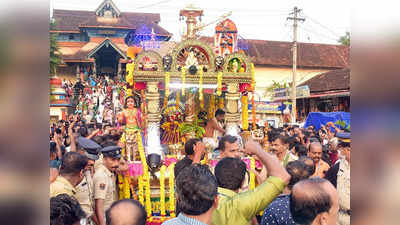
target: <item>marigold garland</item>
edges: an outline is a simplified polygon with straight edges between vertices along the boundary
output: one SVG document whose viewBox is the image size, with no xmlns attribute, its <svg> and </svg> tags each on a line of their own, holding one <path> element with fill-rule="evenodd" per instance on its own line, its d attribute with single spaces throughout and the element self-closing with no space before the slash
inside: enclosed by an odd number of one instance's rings
<svg viewBox="0 0 400 225">
<path fill-rule="evenodd" d="M 127 70 L 126 78 L 126 82 L 129 83 L 130 86 L 133 86 L 134 85 L 133 78 L 133 73 L 135 64 L 133 63 L 127 63 L 126 66 L 126 72 Z"/>
<path fill-rule="evenodd" d="M 169 184 L 169 205 L 170 217 L 173 218 L 175 217 L 175 199 L 174 182 L 175 181 L 174 174 L 174 169 L 175 163 L 173 163 L 168 166 Z"/>
<path fill-rule="evenodd" d="M 249 187 L 250 190 L 254 190 L 255 188 L 255 173 L 254 175 L 255 167 L 255 159 L 252 157 L 251 156 L 250 163 L 250 168 L 251 168 L 250 172 Z"/>
<path fill-rule="evenodd" d="M 165 178 L 166 166 L 164 165 L 162 165 L 160 169 L 160 213 L 163 218 L 166 216 L 165 199 Z"/>
<path fill-rule="evenodd" d="M 253 90 L 252 95 L 252 100 L 251 98 L 252 104 L 252 129 L 255 130 L 256 128 L 256 113 L 255 98 L 255 94 Z"/>
<path fill-rule="evenodd" d="M 142 176 L 145 188 L 145 206 L 147 214 L 147 216 L 151 222 L 152 209 L 151 207 L 150 188 L 150 178 L 148 170 L 148 167 L 145 155 L 140 132 L 138 132 L 137 135 L 137 141 L 140 157 L 142 163 L 143 169 L 143 174 Z"/>
<path fill-rule="evenodd" d="M 222 92 L 222 72 L 218 72 L 217 79 L 217 95 L 220 96 L 221 96 Z"/>
<path fill-rule="evenodd" d="M 120 174 L 118 174 L 118 178 L 119 194 L 119 198 L 120 200 L 123 199 L 124 195 L 124 192 L 123 187 L 124 189 L 123 176 Z"/>
<path fill-rule="evenodd" d="M 247 93 L 245 94 L 243 94 L 241 99 L 242 107 L 242 126 L 243 130 L 248 130 L 248 98 Z"/>
<path fill-rule="evenodd" d="M 143 206 L 144 204 L 144 197 L 143 192 L 144 194 L 144 189 L 143 176 L 141 176 L 143 175 L 139 176 L 138 181 L 138 197 L 139 201 Z"/>
<path fill-rule="evenodd" d="M 203 106 L 205 105 L 200 105 L 203 103 L 204 104 L 203 99 L 203 71 L 201 68 L 199 71 L 199 95 L 200 107 L 203 108 L 205 107 Z"/>
<path fill-rule="evenodd" d="M 208 119 L 212 119 L 214 115 L 215 109 L 215 95 L 211 95 L 210 98 L 209 102 L 209 106 Z"/>
<path fill-rule="evenodd" d="M 130 179 L 129 175 L 124 175 L 123 178 L 123 198 L 125 199 L 129 199 L 131 197 L 130 194 Z"/>
<path fill-rule="evenodd" d="M 176 94 L 176 110 L 180 109 L 179 108 L 180 102 L 180 93 L 179 90 Z"/>
<path fill-rule="evenodd" d="M 225 98 L 221 97 L 219 99 L 219 109 L 224 109 L 224 99 Z"/>
<path fill-rule="evenodd" d="M 182 67 L 181 72 L 181 76 L 182 86 L 181 91 L 182 89 L 182 96 L 185 96 L 185 82 L 186 68 L 184 67 Z"/>
</svg>

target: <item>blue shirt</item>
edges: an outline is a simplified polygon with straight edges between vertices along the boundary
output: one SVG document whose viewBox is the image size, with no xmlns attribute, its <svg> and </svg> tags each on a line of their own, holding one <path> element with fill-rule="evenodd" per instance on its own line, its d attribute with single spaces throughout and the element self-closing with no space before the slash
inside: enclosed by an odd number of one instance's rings
<svg viewBox="0 0 400 225">
<path fill-rule="evenodd" d="M 296 225 L 291 215 L 290 210 L 289 203 L 290 205 L 289 195 L 283 195 L 279 196 L 265 209 L 260 225 Z"/>
<path fill-rule="evenodd" d="M 162 225 L 208 225 L 206 224 L 195 219 L 194 219 L 184 216 L 181 212 L 178 216 L 178 217 L 165 221 Z"/>
</svg>

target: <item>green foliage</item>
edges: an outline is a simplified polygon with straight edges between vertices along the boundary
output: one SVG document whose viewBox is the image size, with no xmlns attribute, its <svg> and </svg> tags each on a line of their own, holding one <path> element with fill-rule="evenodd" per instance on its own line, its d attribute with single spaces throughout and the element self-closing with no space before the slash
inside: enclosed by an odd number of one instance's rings
<svg viewBox="0 0 400 225">
<path fill-rule="evenodd" d="M 346 31 L 346 33 L 343 37 L 342 35 L 338 41 L 340 43 L 343 45 L 351 46 L 350 45 L 350 32 Z"/>
<path fill-rule="evenodd" d="M 337 121 L 333 124 L 337 125 L 338 128 L 347 131 L 345 132 L 349 132 L 351 131 L 351 127 L 350 124 L 346 125 L 346 122 L 343 120 L 339 120 Z"/>
<path fill-rule="evenodd" d="M 205 129 L 202 127 L 198 125 L 198 120 L 197 120 L 193 123 L 187 123 L 185 122 L 180 125 L 179 128 L 180 133 L 183 134 L 191 133 L 193 132 L 196 136 L 196 138 L 201 138 L 205 133 Z"/>
<path fill-rule="evenodd" d="M 62 63 L 61 57 L 58 51 L 59 49 L 59 47 L 57 43 L 57 38 L 58 34 L 56 33 L 50 33 L 50 74 L 52 75 L 56 73 L 56 66 Z M 52 21 L 50 23 L 50 30 L 53 30 L 55 27 L 55 23 L 56 22 Z"/>
</svg>

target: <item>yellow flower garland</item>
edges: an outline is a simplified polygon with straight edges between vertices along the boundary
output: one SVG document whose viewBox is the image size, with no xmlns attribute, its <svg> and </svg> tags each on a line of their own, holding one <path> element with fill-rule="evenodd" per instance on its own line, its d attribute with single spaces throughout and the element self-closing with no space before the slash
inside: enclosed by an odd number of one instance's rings
<svg viewBox="0 0 400 225">
<path fill-rule="evenodd" d="M 169 181 L 169 205 L 170 217 L 173 218 L 175 217 L 175 201 L 174 180 L 175 182 L 174 173 L 174 169 L 175 163 L 173 163 L 168 167 Z"/>
<path fill-rule="evenodd" d="M 182 67 L 181 72 L 181 76 L 182 86 L 181 91 L 182 89 L 182 96 L 185 96 L 185 82 L 186 68 L 184 67 Z"/>
<path fill-rule="evenodd" d="M 179 108 L 180 102 L 180 95 L 179 91 L 177 91 L 176 96 L 176 110 L 180 109 Z"/>
<path fill-rule="evenodd" d="M 242 126 L 243 130 L 248 130 L 248 96 L 246 95 L 242 95 L 241 101 L 242 103 Z"/>
<path fill-rule="evenodd" d="M 221 96 L 222 92 L 222 72 L 218 72 L 217 79 L 217 95 L 220 96 Z"/>
<path fill-rule="evenodd" d="M 126 72 L 127 70 L 126 78 L 126 82 L 129 83 L 130 86 L 133 86 L 133 73 L 135 64 L 133 63 L 127 63 L 126 66 Z"/>
<path fill-rule="evenodd" d="M 130 197 L 130 179 L 129 175 L 125 175 L 123 176 L 124 182 L 123 191 L 124 197 L 125 199 L 129 199 Z"/>
<path fill-rule="evenodd" d="M 219 109 L 224 109 L 224 98 L 220 97 L 219 100 Z"/>
<path fill-rule="evenodd" d="M 144 204 L 144 197 L 143 192 L 144 194 L 144 189 L 143 176 L 141 176 L 143 175 L 139 176 L 138 181 L 138 197 L 139 201 L 143 206 Z"/>
<path fill-rule="evenodd" d="M 166 216 L 165 199 L 165 178 L 166 166 L 164 165 L 162 165 L 160 169 L 160 213 L 162 218 L 164 218 Z"/>
<path fill-rule="evenodd" d="M 210 97 L 209 106 L 208 119 L 212 119 L 214 115 L 215 109 L 215 95 L 211 95 Z"/>
<path fill-rule="evenodd" d="M 251 158 L 250 161 L 250 168 L 251 168 L 250 172 L 249 187 L 250 190 L 254 190 L 255 188 L 255 175 L 253 171 L 255 170 L 255 160 L 252 156 Z"/>
<path fill-rule="evenodd" d="M 199 100 L 202 101 L 203 99 L 203 71 L 201 68 L 199 71 Z"/>
<path fill-rule="evenodd" d="M 167 72 L 165 74 L 165 96 L 168 97 L 170 93 L 169 92 L 170 75 L 170 74 L 171 73 Z"/>
<path fill-rule="evenodd" d="M 140 132 L 138 132 L 137 135 L 137 141 L 140 157 L 142 163 L 143 169 L 143 174 L 142 176 L 145 188 L 145 197 L 146 201 L 145 202 L 145 206 L 147 214 L 147 216 L 150 220 L 151 221 L 152 210 L 151 206 L 150 189 L 150 178 L 148 170 L 148 167 L 145 155 Z"/>
<path fill-rule="evenodd" d="M 120 174 L 118 174 L 118 178 L 119 194 L 119 198 L 120 200 L 123 199 L 124 195 L 124 188 L 123 190 L 124 186 L 123 181 L 123 176 Z"/>
</svg>

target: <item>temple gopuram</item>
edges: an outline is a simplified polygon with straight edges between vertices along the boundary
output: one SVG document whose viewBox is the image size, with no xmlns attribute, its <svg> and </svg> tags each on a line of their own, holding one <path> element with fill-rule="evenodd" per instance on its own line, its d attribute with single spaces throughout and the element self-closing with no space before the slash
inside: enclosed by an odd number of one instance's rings
<svg viewBox="0 0 400 225">
<path fill-rule="evenodd" d="M 57 76 L 61 78 L 74 78 L 83 75 L 93 74 L 114 76 L 122 74 L 128 59 L 127 54 L 129 43 L 153 39 L 157 41 L 168 41 L 171 37 L 170 33 L 158 25 L 160 21 L 160 14 L 156 13 L 144 13 L 122 12 L 117 7 L 112 0 L 104 0 L 95 11 L 88 11 L 68 10 L 54 9 L 53 15 L 56 25 L 54 29 L 49 32 L 54 33 L 58 33 L 58 43 L 63 63 L 57 67 Z"/>
</svg>

